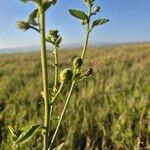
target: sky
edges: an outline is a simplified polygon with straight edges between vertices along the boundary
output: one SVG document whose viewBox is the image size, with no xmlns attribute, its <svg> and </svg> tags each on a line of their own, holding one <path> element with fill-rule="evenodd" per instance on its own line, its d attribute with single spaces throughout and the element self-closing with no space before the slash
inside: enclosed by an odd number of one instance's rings
<svg viewBox="0 0 150 150">
<path fill-rule="evenodd" d="M 105 18 L 110 19 L 110 22 L 104 25 L 95 28 L 90 37 L 90 44 L 109 43 L 114 43 L 135 42 L 139 42 L 150 41 L 150 0 L 95 0 L 97 5 L 101 5 L 101 12 L 93 19 L 100 18 Z M 39 36 L 36 32 L 31 30 L 29 31 L 23 32 L 15 28 L 15 24 L 17 20 L 22 20 L 27 19 L 28 14 L 36 7 L 33 3 L 24 4 L 17 0 L 1 0 L 0 5 L 0 49 L 5 48 L 10 48 L 30 46 L 39 46 Z M 75 45 L 83 43 L 85 28 L 81 24 L 79 20 L 72 17 L 68 12 L 69 8 L 79 9 L 83 9 L 86 13 L 86 7 L 83 0 L 58 0 L 57 4 L 49 9 L 46 14 L 46 29 L 55 28 L 59 30 L 63 38 L 63 45 Z"/>
</svg>

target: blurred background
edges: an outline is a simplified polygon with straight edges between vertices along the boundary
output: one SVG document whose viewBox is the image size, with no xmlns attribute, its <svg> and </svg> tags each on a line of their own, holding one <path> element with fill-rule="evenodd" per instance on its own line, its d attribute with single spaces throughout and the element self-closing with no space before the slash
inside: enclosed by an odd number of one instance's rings
<svg viewBox="0 0 150 150">
<path fill-rule="evenodd" d="M 82 69 L 80 70 L 83 75 L 92 67 L 93 73 L 88 79 L 81 82 L 75 86 L 70 103 L 61 126 L 54 145 L 55 146 L 65 141 L 64 150 L 150 150 L 150 28 L 150 0 L 95 0 L 96 5 L 101 5 L 101 13 L 96 17 L 111 19 L 108 23 L 99 27 L 95 28 L 91 34 L 89 45 Z M 32 124 L 43 124 L 43 99 L 41 95 L 42 87 L 41 58 L 39 48 L 39 39 L 38 34 L 33 31 L 22 32 L 15 28 L 15 24 L 17 20 L 24 20 L 34 7 L 33 3 L 29 3 L 25 5 L 17 0 L 0 0 L 0 94 L 0 150 L 8 150 L 12 149 L 12 137 L 8 129 L 8 125 L 12 125 L 16 132 L 20 130 L 26 131 Z M 68 13 L 68 9 L 73 8 L 87 10 L 82 0 L 58 0 L 57 4 L 48 11 L 46 16 L 47 22 L 46 29 L 55 28 L 59 30 L 63 38 L 63 42 L 59 51 L 59 72 L 65 68 L 72 68 L 72 60 L 81 53 L 84 37 L 85 30 L 80 21 L 74 18 Z M 42 150 L 42 137 L 39 131 L 27 143 L 20 145 L 20 150 Z M 67 84 L 63 90 L 54 108 L 54 116 L 58 117 L 64 105 L 67 94 L 71 84 Z M 47 51 L 48 69 L 49 87 L 52 88 L 54 79 L 54 56 L 52 51 Z M 57 120 L 52 120 L 48 138 L 51 139 L 56 127 Z"/>
<path fill-rule="evenodd" d="M 101 13 L 98 14 L 97 18 L 107 18 L 111 20 L 108 24 L 95 29 L 91 36 L 90 41 L 90 45 L 98 45 L 120 43 L 146 42 L 150 40 L 150 29 L 149 31 L 150 23 L 150 1 L 146 0 L 121 0 L 123 1 L 117 0 L 96 0 L 96 4 L 101 6 Z M 6 48 L 8 49 L 17 48 L 22 48 L 26 47 L 26 50 L 30 50 L 37 49 L 39 45 L 39 40 L 38 36 L 33 32 L 35 31 L 30 31 L 23 33 L 16 29 L 15 26 L 17 20 L 22 20 L 27 19 L 27 15 L 31 12 L 34 7 L 33 3 L 29 3 L 25 5 L 18 0 L 1 0 L 0 11 L 0 47 L 1 51 Z M 83 39 L 83 35 L 84 31 L 83 27 L 81 27 L 79 19 L 75 19 L 67 12 L 71 8 L 82 9 L 84 8 L 86 12 L 86 7 L 83 2 L 83 0 L 75 0 L 69 1 L 65 0 L 59 0 L 56 6 L 51 8 L 47 13 L 47 30 L 50 28 L 57 28 L 63 36 L 63 42 L 62 47 L 76 47 L 81 46 Z M 13 49 L 14 52 L 17 49 Z"/>
</svg>

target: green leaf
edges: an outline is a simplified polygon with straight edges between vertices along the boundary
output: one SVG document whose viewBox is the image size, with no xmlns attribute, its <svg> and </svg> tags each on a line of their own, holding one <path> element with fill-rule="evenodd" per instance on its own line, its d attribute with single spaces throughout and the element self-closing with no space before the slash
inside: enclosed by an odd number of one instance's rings
<svg viewBox="0 0 150 150">
<path fill-rule="evenodd" d="M 54 2 L 48 1 L 44 3 L 44 10 L 46 11 L 53 3 Z"/>
<path fill-rule="evenodd" d="M 33 125 L 32 127 L 28 129 L 25 133 L 22 133 L 20 137 L 15 141 L 15 145 L 16 144 L 22 143 L 30 139 L 36 132 L 41 126 L 39 125 Z"/>
<path fill-rule="evenodd" d="M 61 143 L 61 144 L 54 148 L 53 150 L 62 150 L 62 149 L 64 145 L 64 143 Z"/>
<path fill-rule="evenodd" d="M 98 19 L 94 21 L 91 28 L 92 29 L 96 26 L 104 24 L 108 22 L 110 20 L 108 19 Z"/>
<path fill-rule="evenodd" d="M 34 25 L 38 25 L 38 22 L 37 24 L 36 19 L 38 15 L 38 9 L 33 10 L 29 15 L 28 18 L 28 23 Z"/>
<path fill-rule="evenodd" d="M 42 4 L 42 0 L 30 0 L 38 4 Z"/>
<path fill-rule="evenodd" d="M 30 2 L 34 2 L 38 4 L 41 4 L 41 0 L 19 0 L 24 3 Z"/>
<path fill-rule="evenodd" d="M 60 35 L 59 37 L 56 41 L 55 45 L 58 46 L 59 46 L 59 45 L 62 41 L 62 37 Z"/>
<path fill-rule="evenodd" d="M 83 11 L 72 9 L 69 10 L 69 11 L 71 15 L 81 20 L 87 20 L 88 18 L 88 17 Z"/>
<path fill-rule="evenodd" d="M 19 0 L 24 3 L 30 2 L 29 1 L 29 0 Z"/>
</svg>

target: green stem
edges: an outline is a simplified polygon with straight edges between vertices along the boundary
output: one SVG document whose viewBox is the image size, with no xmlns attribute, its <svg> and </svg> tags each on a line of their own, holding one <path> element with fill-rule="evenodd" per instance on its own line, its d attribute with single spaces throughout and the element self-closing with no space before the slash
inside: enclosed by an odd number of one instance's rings
<svg viewBox="0 0 150 150">
<path fill-rule="evenodd" d="M 45 35 L 45 13 L 42 6 L 40 8 L 39 6 L 40 18 L 40 35 L 41 45 L 40 43 L 41 47 L 41 54 L 42 70 L 43 82 L 44 98 L 44 103 L 45 107 L 44 122 L 45 131 L 43 137 L 43 150 L 47 150 L 48 148 L 48 135 L 49 119 L 49 106 L 48 89 L 48 79 L 47 62 L 46 46 Z"/>
<path fill-rule="evenodd" d="M 87 24 L 86 33 L 84 45 L 81 56 L 82 59 L 84 59 L 87 48 L 88 44 L 89 35 L 90 31 L 89 30 L 90 26 L 90 22 L 91 10 L 91 6 L 89 6 L 88 9 L 88 15 L 89 19 Z"/>
<path fill-rule="evenodd" d="M 30 28 L 38 32 L 39 34 L 40 32 L 40 30 L 35 27 L 30 25 Z"/>
<path fill-rule="evenodd" d="M 73 89 L 75 85 L 76 81 L 73 81 L 71 85 L 71 87 L 68 95 L 64 106 L 61 114 L 60 119 L 58 123 L 54 134 L 51 141 L 50 145 L 49 150 L 51 149 L 52 145 L 53 144 L 59 129 L 63 119 L 65 113 L 69 103 L 72 93 Z M 89 35 L 90 31 L 89 33 L 90 23 L 91 10 L 91 6 L 89 6 L 88 9 L 88 14 L 89 18 L 86 31 L 86 35 L 84 45 L 81 56 L 82 59 L 84 59 L 88 44 Z M 79 71 L 80 70 L 76 71 L 79 72 Z"/>
<path fill-rule="evenodd" d="M 84 46 L 81 56 L 82 60 L 84 59 L 87 47 L 88 43 L 89 35 L 89 23 L 87 26 L 86 32 L 86 36 L 85 41 L 86 45 L 85 43 Z"/>
<path fill-rule="evenodd" d="M 55 46 L 54 52 L 55 54 L 55 69 L 54 82 L 54 87 L 53 88 L 54 92 L 56 92 L 58 81 L 58 47 Z M 63 85 L 62 83 L 61 85 L 53 100 L 50 102 L 52 103 L 55 101 L 58 95 L 62 89 Z M 53 104 L 50 106 L 50 114 L 49 118 L 50 116 L 50 120 L 51 122 L 51 120 L 53 113 Z M 50 125 L 50 121 L 49 123 Z"/>
<path fill-rule="evenodd" d="M 67 97 L 67 100 L 66 101 L 63 109 L 58 123 L 54 134 L 51 141 L 50 145 L 50 149 L 55 139 L 61 124 L 65 113 L 70 100 L 71 96 L 75 83 L 76 82 L 72 82 L 72 83 L 69 93 Z"/>
<path fill-rule="evenodd" d="M 62 83 L 59 88 L 59 89 L 56 94 L 54 98 L 52 100 L 50 104 L 51 105 L 50 108 L 50 118 L 49 125 L 52 117 L 53 111 L 53 105 L 57 98 L 63 87 L 64 83 Z"/>
<path fill-rule="evenodd" d="M 55 47 L 54 54 L 55 52 L 55 74 L 54 87 L 54 91 L 56 91 L 56 89 L 58 81 L 58 47 Z"/>
<path fill-rule="evenodd" d="M 63 87 L 64 83 L 61 83 L 61 84 L 58 91 L 57 92 L 55 96 L 52 100 L 50 104 L 53 104 L 56 100 Z"/>
</svg>

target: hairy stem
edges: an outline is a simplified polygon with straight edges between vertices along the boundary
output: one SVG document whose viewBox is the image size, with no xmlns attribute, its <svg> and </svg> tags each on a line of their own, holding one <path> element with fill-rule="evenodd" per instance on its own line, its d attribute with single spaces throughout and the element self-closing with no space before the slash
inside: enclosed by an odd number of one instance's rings
<svg viewBox="0 0 150 150">
<path fill-rule="evenodd" d="M 57 98 L 63 87 L 64 83 L 62 83 L 59 88 L 59 89 L 56 94 L 52 100 L 50 104 L 51 105 L 50 108 L 50 118 L 49 125 L 52 117 L 53 111 L 53 106 Z"/>
<path fill-rule="evenodd" d="M 89 35 L 90 31 L 89 30 L 90 26 L 90 22 L 91 10 L 91 6 L 89 6 L 88 9 L 88 15 L 89 19 L 87 24 L 86 33 L 84 45 L 81 56 L 82 59 L 84 59 L 86 52 L 88 44 Z"/>
<path fill-rule="evenodd" d="M 43 82 L 44 98 L 44 103 L 45 107 L 44 122 L 45 131 L 43 135 L 43 150 L 47 150 L 48 148 L 48 135 L 49 119 L 49 106 L 48 89 L 48 79 L 47 62 L 46 46 L 45 35 L 45 13 L 42 6 L 40 8 L 39 6 L 40 18 L 40 35 L 41 45 L 40 43 L 41 47 L 41 54 L 42 70 Z"/>
<path fill-rule="evenodd" d="M 55 74 L 54 87 L 54 91 L 56 91 L 56 89 L 58 81 L 58 47 L 55 47 L 54 54 L 55 52 Z"/>
<path fill-rule="evenodd" d="M 50 149 L 55 139 L 61 124 L 65 113 L 69 103 L 71 96 L 75 83 L 76 82 L 72 82 L 72 84 L 68 95 L 64 106 L 62 112 L 58 123 L 54 134 L 51 141 L 50 145 Z"/>
<path fill-rule="evenodd" d="M 65 104 L 63 108 L 63 110 L 61 114 L 61 116 L 56 128 L 55 132 L 53 136 L 50 144 L 50 148 L 48 149 L 51 149 L 52 144 L 53 144 L 59 129 L 62 122 L 62 120 L 64 116 L 70 100 L 74 86 L 75 86 L 76 81 L 73 81 L 71 85 L 71 89 L 70 87 L 69 93 L 66 100 Z M 90 31 L 89 33 L 90 23 L 91 10 L 91 6 L 89 6 L 88 10 L 88 14 L 89 18 L 86 30 L 86 33 L 85 40 L 81 56 L 82 59 L 84 59 L 88 44 L 89 35 Z M 79 71 L 80 70 L 76 71 L 79 72 Z"/>
<path fill-rule="evenodd" d="M 55 46 L 54 52 L 55 58 L 55 69 L 54 82 L 54 87 L 53 88 L 54 92 L 56 92 L 58 81 L 58 47 Z M 51 103 L 53 103 L 55 101 L 61 90 L 62 90 L 63 85 L 62 83 L 58 91 L 55 96 L 52 100 Z M 50 106 L 50 117 L 49 115 L 50 119 L 51 120 L 53 113 L 53 104 Z"/>
<path fill-rule="evenodd" d="M 63 87 L 64 83 L 61 83 L 60 87 L 59 88 L 59 89 L 54 97 L 51 102 L 52 105 L 56 100 Z"/>
</svg>

